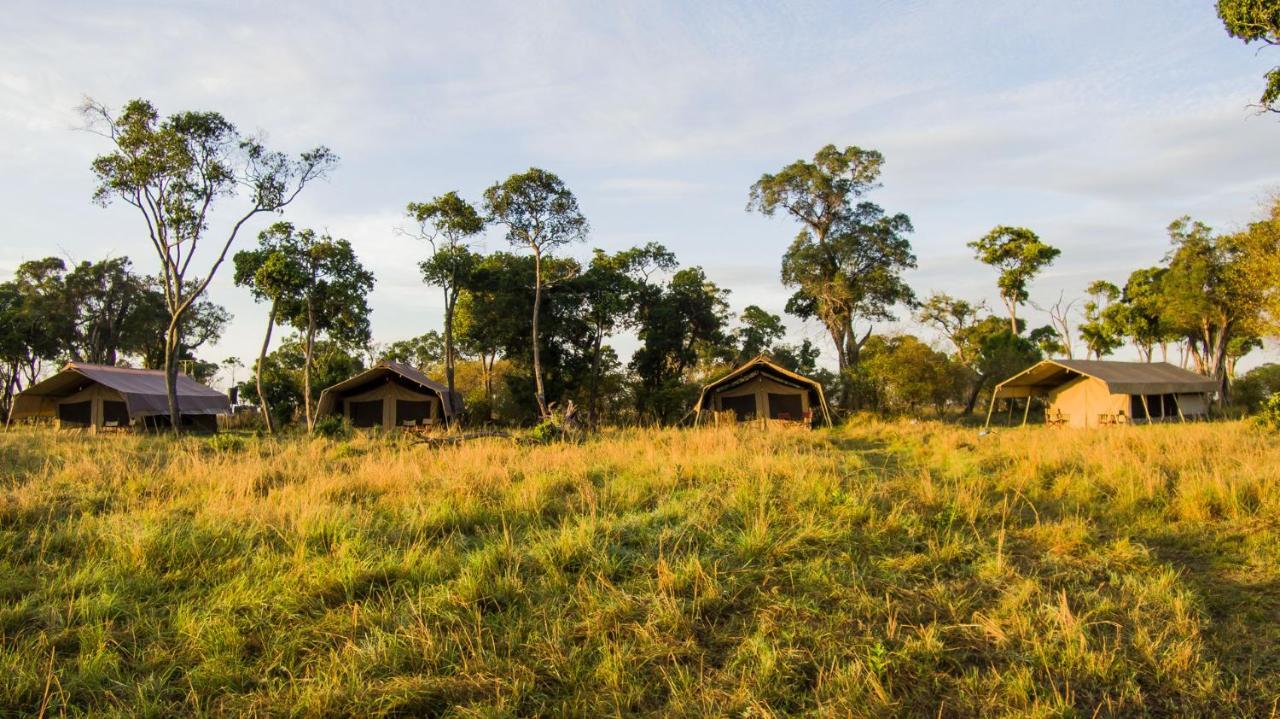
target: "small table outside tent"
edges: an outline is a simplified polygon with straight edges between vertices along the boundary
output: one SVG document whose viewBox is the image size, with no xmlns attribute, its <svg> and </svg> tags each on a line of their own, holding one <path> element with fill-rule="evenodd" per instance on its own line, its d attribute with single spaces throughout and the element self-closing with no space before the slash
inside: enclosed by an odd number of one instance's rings
<svg viewBox="0 0 1280 719">
<path fill-rule="evenodd" d="M 1064 427 L 1070 422 L 1070 416 L 1058 410 L 1056 410 L 1047 414 L 1045 420 L 1047 426 L 1052 427 Z"/>
<path fill-rule="evenodd" d="M 1127 415 L 1122 411 L 1118 413 L 1103 413 L 1098 416 L 1098 422 L 1099 426 L 1112 426 L 1129 423 Z"/>
</svg>

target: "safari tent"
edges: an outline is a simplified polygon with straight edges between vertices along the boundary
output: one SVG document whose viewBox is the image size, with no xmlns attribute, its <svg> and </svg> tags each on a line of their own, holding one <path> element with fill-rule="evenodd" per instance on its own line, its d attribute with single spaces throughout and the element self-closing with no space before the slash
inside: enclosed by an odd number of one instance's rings
<svg viewBox="0 0 1280 719">
<path fill-rule="evenodd" d="M 811 424 L 818 418 L 829 426 L 831 419 L 821 384 L 815 380 L 785 369 L 762 354 L 738 367 L 726 375 L 704 386 L 693 410 L 700 419 L 704 412 L 725 413 L 732 411 L 738 421 L 763 419 Z"/>
<path fill-rule="evenodd" d="M 339 415 L 347 418 L 353 426 L 367 428 L 425 427 L 444 423 L 461 414 L 463 408 L 462 397 L 456 392 L 451 394 L 446 386 L 430 379 L 413 367 L 399 362 L 384 361 L 365 371 L 326 389 L 321 393 L 317 410 L 317 416 Z"/>
<path fill-rule="evenodd" d="M 24 390 L 15 397 L 10 419 L 52 417 L 60 428 L 96 431 L 131 428 L 159 428 L 171 425 L 163 371 L 109 366 L 73 362 L 68 364 L 57 374 Z M 196 381 L 185 374 L 178 373 L 176 390 L 181 427 L 206 431 L 217 431 L 217 414 L 230 414 L 230 403 L 225 395 Z"/>
<path fill-rule="evenodd" d="M 1046 423 L 1057 426 L 1090 427 L 1153 421 L 1183 421 L 1208 415 L 1209 395 L 1219 389 L 1218 381 L 1164 362 L 1131 362 L 1092 360 L 1045 360 L 996 385 L 987 418 L 988 426 L 997 400 L 1026 398 L 1021 420 L 1025 424 L 1032 398 L 1041 397 L 1046 405 Z"/>
</svg>

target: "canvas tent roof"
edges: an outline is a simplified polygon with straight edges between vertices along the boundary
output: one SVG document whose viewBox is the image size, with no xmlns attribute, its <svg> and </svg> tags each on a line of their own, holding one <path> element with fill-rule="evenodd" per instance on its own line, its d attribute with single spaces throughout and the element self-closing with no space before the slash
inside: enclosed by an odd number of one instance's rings
<svg viewBox="0 0 1280 719">
<path fill-rule="evenodd" d="M 451 395 L 446 385 L 432 380 L 418 370 L 406 364 L 393 361 L 383 361 L 365 371 L 325 389 L 321 394 L 317 409 L 317 414 L 324 415 L 334 411 L 339 397 L 369 385 L 381 378 L 398 378 L 436 395 L 441 398 L 442 408 L 447 418 L 463 412 L 463 403 L 461 395 L 455 391 Z"/>
<path fill-rule="evenodd" d="M 1219 383 L 1213 379 L 1164 362 L 1130 362 L 1099 360 L 1055 360 L 1042 361 L 997 385 L 995 393 L 997 397 L 1024 397 L 1034 394 L 1039 395 L 1083 375 L 1106 383 L 1110 394 L 1141 395 L 1213 392 L 1219 390 Z"/>
<path fill-rule="evenodd" d="M 804 389 L 816 393 L 824 421 L 830 424 L 830 417 L 822 385 L 817 381 L 786 369 L 779 365 L 766 355 L 759 355 L 724 376 L 713 381 L 704 386 L 694 407 L 694 412 L 700 412 L 707 404 L 708 397 L 715 392 L 730 389 L 750 381 L 758 376 L 763 375 L 782 384 Z"/>
<path fill-rule="evenodd" d="M 74 362 L 68 364 L 57 374 L 24 390 L 15 397 L 12 417 L 16 419 L 54 414 L 57 400 L 75 393 L 94 382 L 119 392 L 125 401 L 130 417 L 167 415 L 169 411 L 163 371 L 109 366 Z M 179 409 L 181 414 L 230 414 L 230 404 L 226 395 L 196 381 L 185 374 L 178 373 L 176 391 Z"/>
</svg>

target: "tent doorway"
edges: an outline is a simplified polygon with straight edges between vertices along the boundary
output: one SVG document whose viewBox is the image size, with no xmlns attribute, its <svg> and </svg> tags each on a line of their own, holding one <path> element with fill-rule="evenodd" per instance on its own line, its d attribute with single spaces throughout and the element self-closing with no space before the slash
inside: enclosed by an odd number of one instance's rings
<svg viewBox="0 0 1280 719">
<path fill-rule="evenodd" d="M 804 418 L 804 413 L 801 395 L 793 394 L 768 393 L 769 418 L 783 420 L 800 420 Z"/>
<path fill-rule="evenodd" d="M 381 426 L 383 421 L 383 403 L 381 399 L 366 401 L 356 401 L 350 403 L 350 418 L 353 426 L 363 428 Z"/>
</svg>

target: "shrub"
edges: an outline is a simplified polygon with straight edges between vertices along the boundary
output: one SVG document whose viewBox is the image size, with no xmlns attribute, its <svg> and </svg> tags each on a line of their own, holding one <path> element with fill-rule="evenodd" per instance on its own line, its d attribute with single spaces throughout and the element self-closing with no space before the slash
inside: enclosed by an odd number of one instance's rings
<svg viewBox="0 0 1280 719">
<path fill-rule="evenodd" d="M 1280 392 L 1276 392 L 1271 394 L 1261 406 L 1255 420 L 1261 427 L 1273 431 L 1280 431 Z"/>
<path fill-rule="evenodd" d="M 341 439 L 349 437 L 352 433 L 352 428 L 348 420 L 344 417 L 336 415 L 327 415 L 317 419 L 314 425 L 314 435 L 332 439 Z"/>
</svg>

